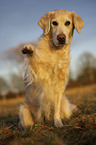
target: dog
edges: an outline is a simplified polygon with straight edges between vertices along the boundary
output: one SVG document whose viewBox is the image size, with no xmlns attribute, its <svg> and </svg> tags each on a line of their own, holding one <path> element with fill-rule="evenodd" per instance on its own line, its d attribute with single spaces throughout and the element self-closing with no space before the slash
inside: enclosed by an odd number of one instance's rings
<svg viewBox="0 0 96 145">
<path fill-rule="evenodd" d="M 64 94 L 64 91 L 66 87 L 68 81 L 69 73 L 70 57 L 71 59 L 70 52 L 70 46 L 73 35 L 74 29 L 76 29 L 79 34 L 84 24 L 84 23 L 80 16 L 79 16 L 74 12 L 67 11 L 67 10 L 60 9 L 50 12 L 49 12 L 43 16 L 41 18 L 38 23 L 41 28 L 42 28 L 44 32 L 43 34 L 39 39 L 36 44 L 26 44 L 22 50 L 22 53 L 25 54 L 25 73 L 24 78 L 26 94 L 25 103 L 20 104 L 19 112 L 19 116 L 20 120 L 19 125 L 20 126 L 24 129 L 31 128 L 35 123 L 42 122 L 45 120 L 53 120 L 55 126 L 63 126 L 62 119 L 70 117 L 74 109 L 75 111 L 76 109 L 76 105 L 70 103 L 69 101 Z"/>
</svg>

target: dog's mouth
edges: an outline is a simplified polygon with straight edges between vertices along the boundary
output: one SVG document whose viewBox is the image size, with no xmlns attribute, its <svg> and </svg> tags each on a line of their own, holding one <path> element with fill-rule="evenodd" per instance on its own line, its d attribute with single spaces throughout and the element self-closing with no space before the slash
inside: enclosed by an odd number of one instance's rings
<svg viewBox="0 0 96 145">
<path fill-rule="evenodd" d="M 63 48 L 68 44 L 64 43 L 59 43 L 57 44 L 53 43 L 53 45 L 52 49 L 58 50 Z"/>
</svg>

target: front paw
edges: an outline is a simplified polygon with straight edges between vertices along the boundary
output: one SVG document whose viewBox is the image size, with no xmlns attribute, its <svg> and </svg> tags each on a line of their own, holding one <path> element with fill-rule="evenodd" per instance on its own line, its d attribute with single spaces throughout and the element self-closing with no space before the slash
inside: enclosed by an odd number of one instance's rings
<svg viewBox="0 0 96 145">
<path fill-rule="evenodd" d="M 62 127 L 63 125 L 62 121 L 60 120 L 62 119 L 54 119 L 54 125 L 57 127 Z"/>
<path fill-rule="evenodd" d="M 27 54 L 31 55 L 34 51 L 34 46 L 31 44 L 27 44 L 23 47 L 25 48 L 21 48 L 23 49 L 21 50 L 23 54 Z"/>
<path fill-rule="evenodd" d="M 18 129 L 21 131 L 25 130 L 24 129 L 21 124 L 21 122 L 19 122 L 18 125 Z"/>
</svg>

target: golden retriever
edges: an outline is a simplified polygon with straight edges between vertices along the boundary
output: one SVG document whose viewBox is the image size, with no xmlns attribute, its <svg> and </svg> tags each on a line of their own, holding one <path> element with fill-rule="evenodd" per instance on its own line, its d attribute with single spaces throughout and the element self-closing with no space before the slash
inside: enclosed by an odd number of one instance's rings
<svg viewBox="0 0 96 145">
<path fill-rule="evenodd" d="M 32 128 L 33 124 L 36 123 L 44 121 L 44 119 L 53 119 L 55 127 L 56 126 L 62 126 L 63 124 L 61 119 L 68 118 L 69 118 L 72 113 L 73 110 L 76 109 L 76 105 L 71 104 L 68 100 L 64 95 L 64 91 L 67 83 L 68 81 L 69 74 L 70 56 L 70 46 L 73 34 L 74 29 L 76 29 L 79 34 L 82 27 L 83 27 L 84 23 L 80 16 L 79 16 L 74 12 L 67 11 L 67 10 L 60 9 L 50 12 L 49 12 L 43 16 L 41 18 L 38 23 L 41 28 L 42 28 L 44 32 L 43 34 L 39 39 L 36 44 L 28 44 L 22 49 L 22 53 L 25 54 L 25 71 L 24 80 L 26 88 L 26 96 L 25 103 L 20 104 L 19 113 L 19 119 L 20 117 L 19 128 L 21 125 L 23 129 L 30 127 Z"/>
</svg>

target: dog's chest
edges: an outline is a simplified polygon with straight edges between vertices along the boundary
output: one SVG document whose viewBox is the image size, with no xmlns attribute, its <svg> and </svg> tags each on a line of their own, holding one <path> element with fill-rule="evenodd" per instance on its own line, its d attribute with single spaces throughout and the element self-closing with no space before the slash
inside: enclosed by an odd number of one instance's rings
<svg viewBox="0 0 96 145">
<path fill-rule="evenodd" d="M 69 61 L 67 60 L 65 61 L 61 61 L 57 64 L 54 66 L 53 70 L 53 74 L 52 75 L 54 79 L 64 80 L 64 79 L 69 76 L 67 76 L 69 72 Z"/>
<path fill-rule="evenodd" d="M 54 84 L 62 82 L 61 81 L 65 82 L 65 80 L 68 80 L 69 72 L 69 66 L 70 60 L 65 60 L 67 61 L 63 60 L 59 60 L 61 61 L 56 61 L 58 62 L 53 65 L 47 64 L 48 65 L 44 64 L 39 67 L 39 73 L 38 73 L 40 80 L 45 81 L 49 84 L 51 85 Z"/>
<path fill-rule="evenodd" d="M 69 49 L 65 49 L 58 51 L 53 52 L 53 53 L 50 51 L 46 52 L 46 51 L 41 49 L 41 51 L 39 48 L 37 52 L 36 50 L 36 61 L 38 62 L 38 66 L 37 75 L 38 79 L 42 81 L 43 82 L 45 82 L 50 85 L 53 84 L 59 83 L 62 82 L 60 81 L 65 82 L 65 80 L 68 80 L 69 73 L 70 57 L 70 51 Z"/>
</svg>

